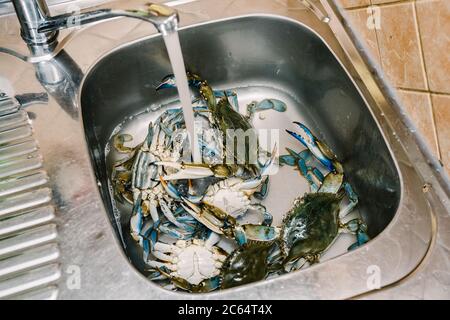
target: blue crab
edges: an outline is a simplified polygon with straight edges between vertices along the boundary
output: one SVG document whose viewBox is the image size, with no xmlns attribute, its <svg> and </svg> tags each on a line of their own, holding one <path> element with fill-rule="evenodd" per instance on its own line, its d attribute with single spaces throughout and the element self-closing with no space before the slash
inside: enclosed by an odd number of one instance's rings
<svg viewBox="0 0 450 320">
<path fill-rule="evenodd" d="M 216 102 L 212 97 L 217 99 L 226 98 L 230 98 L 233 109 L 237 112 L 239 112 L 239 104 L 236 91 L 227 89 L 225 90 L 213 90 L 208 88 L 209 86 L 205 80 L 203 80 L 197 75 L 187 71 L 187 76 L 189 85 L 199 90 L 202 97 L 207 102 L 206 106 L 199 104 L 200 100 L 196 98 L 193 102 L 194 104 L 198 104 L 196 111 L 208 111 Z M 247 112 L 246 116 L 250 121 L 255 113 L 266 110 L 274 110 L 278 112 L 285 112 L 287 108 L 286 104 L 282 100 L 271 98 L 267 98 L 260 101 L 253 101 L 247 105 Z M 174 75 L 170 74 L 162 79 L 160 83 L 156 88 L 157 91 L 163 89 L 172 88 L 176 88 L 176 81 Z"/>
<path fill-rule="evenodd" d="M 345 194 L 343 187 L 343 174 L 330 172 L 325 178 L 323 183 L 317 193 L 309 193 L 295 201 L 292 209 L 288 212 L 283 221 L 280 239 L 281 243 L 280 248 L 284 259 L 283 263 L 286 269 L 290 271 L 301 268 L 306 262 L 311 263 L 318 262 L 320 255 L 329 248 L 340 232 L 349 232 L 357 235 L 357 242 L 348 249 L 352 249 L 368 241 L 368 237 L 366 233 L 367 227 L 360 218 L 353 219 L 348 222 L 344 223 L 340 220 L 350 213 L 348 209 L 340 210 L 340 204 Z"/>
<path fill-rule="evenodd" d="M 284 164 L 292 166 L 297 166 L 300 172 L 307 180 L 311 186 L 311 191 L 316 192 L 320 189 L 324 181 L 326 174 L 333 173 L 343 174 L 343 167 L 331 149 L 323 142 L 314 136 L 310 130 L 303 124 L 298 122 L 294 122 L 300 129 L 300 133 L 296 133 L 286 129 L 289 134 L 302 143 L 307 148 L 299 153 L 287 148 L 289 154 L 280 156 L 280 164 Z M 356 206 L 358 202 L 358 197 L 349 183 L 344 180 L 342 184 L 351 205 L 346 208 L 347 212 L 343 213 L 344 216 L 351 212 Z"/>
<path fill-rule="evenodd" d="M 184 197 L 182 205 L 193 217 L 213 231 L 220 234 L 224 234 L 229 237 L 238 238 L 240 243 L 245 242 L 245 237 L 236 237 L 238 230 L 236 219 L 242 216 L 250 209 L 257 210 L 262 214 L 264 226 L 270 226 L 272 222 L 272 217 L 263 205 L 251 201 L 250 199 L 253 195 L 257 194 L 258 199 L 263 199 L 267 191 L 268 178 L 266 174 L 273 163 L 275 156 L 276 145 L 271 157 L 261 168 L 261 176 L 254 178 L 245 179 L 237 176 L 237 172 L 230 172 L 230 168 L 240 168 L 224 165 L 203 165 L 176 163 L 162 163 L 163 165 L 175 168 L 182 169 L 182 171 L 162 178 L 163 182 L 166 179 L 185 179 L 202 178 L 210 176 L 220 177 L 225 179 L 213 184 L 209 185 L 204 194 Z"/>
<path fill-rule="evenodd" d="M 241 156 L 234 153 L 234 148 L 226 149 L 227 142 L 234 141 L 234 134 L 237 132 L 242 132 L 251 136 L 246 139 L 245 151 L 248 155 L 252 154 L 257 156 L 249 158 L 258 158 L 258 149 L 250 150 L 249 141 L 258 141 L 256 134 L 252 129 L 253 128 L 249 120 L 254 112 L 258 111 L 271 109 L 282 112 L 286 111 L 286 106 L 282 101 L 275 99 L 265 99 L 258 103 L 253 103 L 248 106 L 248 115 L 244 116 L 239 111 L 238 103 L 236 93 L 230 90 L 218 91 L 214 91 L 209 85 L 206 80 L 201 79 L 198 75 L 188 72 L 187 75 L 189 84 L 198 90 L 201 98 L 205 101 L 206 105 L 204 108 L 208 115 L 209 122 L 220 132 L 223 139 L 221 154 L 231 158 L 230 159 Z M 157 90 L 164 88 L 173 88 L 177 86 L 173 75 L 169 75 L 162 80 L 161 84 L 157 86 Z M 235 159 L 235 163 L 238 163 L 239 167 L 243 168 L 248 172 L 258 175 L 258 166 L 246 161 L 242 165 L 240 159 Z M 232 97 L 234 106 L 230 102 L 230 97 Z"/>
<path fill-rule="evenodd" d="M 226 289 L 262 280 L 266 278 L 271 272 L 279 270 L 275 262 L 276 260 L 271 253 L 276 249 L 276 243 L 253 243 L 238 248 L 228 255 L 222 266 L 220 274 L 220 279 L 221 289 Z"/>
<path fill-rule="evenodd" d="M 217 234 L 211 233 L 206 240 L 194 239 L 188 241 L 180 240 L 173 244 L 169 244 L 157 242 L 152 253 L 155 259 L 146 261 L 150 268 L 157 271 L 158 280 L 167 279 L 177 288 L 191 292 L 208 292 L 217 289 L 220 284 L 220 270 L 228 254 L 216 244 L 221 239 Z"/>
<path fill-rule="evenodd" d="M 228 238 L 236 240 L 239 245 L 243 245 L 249 242 L 268 242 L 272 241 L 278 237 L 279 232 L 278 228 L 266 225 L 260 225 L 250 224 L 240 225 L 234 217 L 219 208 L 204 202 L 199 203 L 198 205 L 191 202 L 185 198 L 183 198 L 184 202 L 182 205 L 184 209 L 188 212 L 198 221 L 210 230 L 218 234 L 223 235 Z"/>
<path fill-rule="evenodd" d="M 130 227 L 131 235 L 144 249 L 145 257 L 149 254 L 160 233 L 182 240 L 190 239 L 198 227 L 198 223 L 183 210 L 174 200 L 173 193 L 175 186 L 161 183 L 159 178 L 163 173 L 162 168 L 155 163 L 161 160 L 176 161 L 182 157 L 182 151 L 186 146 L 186 133 L 183 129 L 177 110 L 167 110 L 154 122 L 149 124 L 147 135 L 144 142 L 132 148 L 124 145 L 132 140 L 132 136 L 127 134 L 116 135 L 113 139 L 115 149 L 120 153 L 128 154 L 125 158 L 117 162 L 113 168 L 112 180 L 116 197 L 120 200 L 124 199 L 133 205 Z"/>
</svg>

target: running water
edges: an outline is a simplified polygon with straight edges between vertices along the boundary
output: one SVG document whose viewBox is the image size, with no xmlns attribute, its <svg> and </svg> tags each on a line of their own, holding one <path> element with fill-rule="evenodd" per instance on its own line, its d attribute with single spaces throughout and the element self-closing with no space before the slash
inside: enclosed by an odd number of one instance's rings
<svg viewBox="0 0 450 320">
<path fill-rule="evenodd" d="M 194 114 L 192 106 L 190 92 L 182 53 L 178 34 L 176 31 L 163 36 L 166 47 L 172 67 L 174 75 L 176 80 L 177 88 L 183 111 L 186 128 L 188 134 L 192 156 L 194 163 L 200 163 L 202 161 L 198 146 L 198 140 L 195 134 Z"/>
</svg>

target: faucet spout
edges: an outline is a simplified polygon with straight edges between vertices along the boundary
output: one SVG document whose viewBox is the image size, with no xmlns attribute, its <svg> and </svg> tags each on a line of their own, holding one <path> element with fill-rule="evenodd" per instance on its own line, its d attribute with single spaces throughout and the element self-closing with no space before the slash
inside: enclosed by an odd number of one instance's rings
<svg viewBox="0 0 450 320">
<path fill-rule="evenodd" d="M 12 0 L 21 26 L 21 30 L 22 37 L 29 46 L 36 47 L 46 47 L 46 49 L 51 51 L 54 46 L 53 44 L 57 41 L 58 30 L 81 26 L 87 24 L 120 17 L 128 17 L 143 20 L 152 23 L 161 34 L 166 35 L 177 30 L 179 19 L 177 11 L 167 6 L 159 4 L 148 3 L 142 8 L 131 10 L 125 10 L 103 9 L 83 12 L 78 14 L 74 13 L 63 14 L 56 16 L 50 16 L 45 0 Z"/>
<path fill-rule="evenodd" d="M 103 9 L 86 12 L 74 15 L 75 14 L 66 14 L 48 18 L 40 23 L 37 30 L 41 33 L 45 33 L 73 27 L 78 27 L 87 24 L 119 17 L 128 17 L 143 20 L 152 23 L 160 33 L 164 35 L 176 31 L 178 26 L 179 18 L 176 10 L 163 5 L 148 3 L 146 9 L 134 10 L 121 10 Z"/>
</svg>

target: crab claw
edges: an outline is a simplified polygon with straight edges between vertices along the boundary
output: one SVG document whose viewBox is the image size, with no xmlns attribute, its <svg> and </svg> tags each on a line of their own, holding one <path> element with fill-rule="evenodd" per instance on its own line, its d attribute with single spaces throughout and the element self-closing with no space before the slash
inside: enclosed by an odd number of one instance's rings
<svg viewBox="0 0 450 320">
<path fill-rule="evenodd" d="M 327 169 L 331 171 L 335 171 L 335 167 L 333 163 L 331 158 L 336 158 L 331 155 L 331 151 L 327 147 L 325 151 L 325 145 L 318 140 L 311 132 L 306 126 L 299 122 L 293 122 L 300 127 L 301 131 L 300 134 L 289 130 L 285 131 L 295 138 L 311 151 L 311 152 Z M 328 154 L 326 156 L 324 153 L 324 151 Z"/>
<path fill-rule="evenodd" d="M 176 186 L 169 181 L 167 181 L 161 176 L 160 175 L 160 180 L 161 184 L 169 196 L 177 200 L 181 200 L 181 195 Z M 185 197 L 191 202 L 194 203 L 198 203 L 202 200 L 203 196 L 204 195 L 195 195 L 189 194 Z"/>
<path fill-rule="evenodd" d="M 176 86 L 176 82 L 175 78 L 173 74 L 172 74 L 165 76 L 161 81 L 161 83 L 155 88 L 156 90 L 157 91 L 161 89 L 171 88 L 175 88 Z"/>
<path fill-rule="evenodd" d="M 223 234 L 221 227 L 225 224 L 211 213 L 207 211 L 209 210 L 204 208 L 200 206 L 193 203 L 186 198 L 182 197 L 183 203 L 180 205 L 198 221 L 204 225 L 209 229 L 214 232 L 218 234 Z M 215 208 L 217 211 L 221 209 Z"/>
<path fill-rule="evenodd" d="M 287 108 L 286 104 L 282 101 L 277 99 L 265 99 L 256 104 L 256 111 L 264 110 L 268 110 L 271 109 L 280 112 L 285 112 Z"/>
<path fill-rule="evenodd" d="M 188 164 L 176 162 L 168 162 L 160 161 L 155 164 L 179 170 L 175 173 L 163 176 L 162 179 L 167 181 L 171 180 L 188 179 L 196 179 L 208 177 L 214 175 L 214 172 L 210 169 L 208 165 L 198 164 Z"/>
<path fill-rule="evenodd" d="M 262 176 L 266 176 L 270 174 L 271 170 L 271 169 L 274 165 L 275 159 L 277 156 L 277 144 L 275 143 L 270 157 L 265 163 L 261 165 L 261 171 L 260 175 Z"/>
<path fill-rule="evenodd" d="M 161 89 L 172 88 L 176 88 L 176 80 L 174 75 L 173 74 L 169 74 L 162 79 L 160 84 L 155 88 L 156 90 L 157 91 Z M 189 85 L 191 86 L 198 87 L 200 83 L 200 78 L 196 75 L 189 72 L 187 72 L 187 76 Z"/>
<path fill-rule="evenodd" d="M 278 238 L 280 233 L 280 228 L 278 227 L 260 225 L 250 224 L 238 226 L 235 229 L 235 238 L 239 245 L 243 245 L 251 241 L 261 242 L 266 243 L 271 242 Z"/>
</svg>

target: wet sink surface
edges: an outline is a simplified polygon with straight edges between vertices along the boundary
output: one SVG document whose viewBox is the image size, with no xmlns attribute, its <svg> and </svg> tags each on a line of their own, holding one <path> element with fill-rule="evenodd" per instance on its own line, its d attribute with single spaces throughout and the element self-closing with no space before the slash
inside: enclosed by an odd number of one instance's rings
<svg viewBox="0 0 450 320">
<path fill-rule="evenodd" d="M 234 88 L 237 92 L 241 109 L 251 101 L 266 98 L 277 98 L 286 102 L 288 109 L 284 114 L 267 110 L 261 118 L 255 117 L 254 124 L 256 128 L 280 129 L 280 152 L 285 154 L 285 146 L 301 151 L 301 145 L 285 133 L 284 129 L 296 130 L 291 121 L 300 121 L 308 125 L 317 136 L 329 144 L 343 164 L 348 179 L 359 196 L 359 210 L 368 225 L 369 234 L 373 239 L 384 230 L 396 214 L 401 195 L 401 184 L 397 168 L 383 137 L 365 102 L 346 72 L 324 41 L 308 28 L 291 20 L 268 16 L 248 16 L 186 28 L 180 31 L 180 38 L 186 66 L 192 71 L 207 79 L 214 89 Z M 157 92 L 153 89 L 163 77 L 172 71 L 161 36 L 155 37 L 119 48 L 108 54 L 97 63 L 86 77 L 82 89 L 81 102 L 84 127 L 95 173 L 101 186 L 100 191 L 112 224 L 116 227 L 115 216 L 119 216 L 124 239 L 127 245 L 126 254 L 137 269 L 143 271 L 141 254 L 129 235 L 129 220 L 132 207 L 118 205 L 118 212 L 113 208 L 108 187 L 112 163 L 118 158 L 109 146 L 111 136 L 120 130 L 132 134 L 136 144 L 143 140 L 146 133 L 148 122 L 155 119 L 164 110 L 163 106 L 175 99 L 175 90 Z M 272 177 L 270 193 L 266 203 L 270 212 L 274 215 L 274 224 L 278 225 L 296 197 L 308 191 L 308 186 L 298 172 L 290 168 L 283 168 L 278 175 Z M 343 253 L 352 239 L 343 237 L 323 260 Z"/>
</svg>

